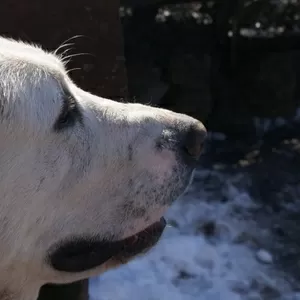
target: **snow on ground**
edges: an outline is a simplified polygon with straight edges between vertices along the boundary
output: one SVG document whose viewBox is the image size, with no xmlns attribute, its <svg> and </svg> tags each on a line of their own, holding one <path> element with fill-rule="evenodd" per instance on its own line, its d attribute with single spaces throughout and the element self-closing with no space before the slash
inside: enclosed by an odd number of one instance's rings
<svg viewBox="0 0 300 300">
<path fill-rule="evenodd" d="M 245 181 L 245 176 L 239 174 L 227 175 L 211 170 L 196 171 L 194 183 L 187 194 L 175 203 L 166 216 L 173 227 L 167 227 L 162 238 L 156 247 L 146 254 L 119 268 L 108 272 L 99 277 L 91 279 L 89 291 L 91 300 L 209 300 L 295 300 L 300 299 L 300 293 L 293 292 L 289 278 L 275 265 L 276 258 L 272 253 L 271 248 L 272 240 L 267 229 L 263 229 L 255 218 L 255 212 L 259 207 L 242 186 L 241 182 Z"/>
</svg>

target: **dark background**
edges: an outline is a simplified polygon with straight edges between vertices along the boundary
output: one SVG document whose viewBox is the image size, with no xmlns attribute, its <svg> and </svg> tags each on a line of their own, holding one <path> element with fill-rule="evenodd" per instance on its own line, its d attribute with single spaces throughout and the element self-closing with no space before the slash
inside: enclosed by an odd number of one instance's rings
<svg viewBox="0 0 300 300">
<path fill-rule="evenodd" d="M 125 51 L 129 82 L 129 90 L 137 101 L 154 103 L 181 112 L 190 114 L 203 120 L 211 130 L 220 131 L 227 134 L 248 135 L 254 133 L 253 117 L 268 118 L 284 117 L 291 119 L 300 103 L 300 0 L 253 1 L 249 0 L 206 1 L 150 0 L 144 1 L 122 0 L 121 16 L 124 31 Z"/>
</svg>

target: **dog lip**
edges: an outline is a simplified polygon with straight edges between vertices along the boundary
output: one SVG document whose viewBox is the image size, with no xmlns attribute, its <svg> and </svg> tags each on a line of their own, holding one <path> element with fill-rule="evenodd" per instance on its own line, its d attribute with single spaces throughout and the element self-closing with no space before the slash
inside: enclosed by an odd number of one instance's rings
<svg viewBox="0 0 300 300">
<path fill-rule="evenodd" d="M 112 259 L 121 263 L 128 260 L 141 253 L 149 249 L 157 243 L 166 226 L 166 221 L 162 217 L 159 221 L 154 223 L 142 231 L 125 239 L 116 241 L 98 240 L 88 237 L 77 237 L 67 241 L 63 241 L 56 245 L 54 251 L 50 251 L 48 259 L 49 263 L 55 270 L 65 272 L 73 273 L 86 271 L 100 266 L 104 263 Z"/>
<path fill-rule="evenodd" d="M 166 226 L 166 220 L 162 217 L 159 221 L 154 223 L 142 231 L 134 235 L 123 240 L 123 248 L 121 252 L 117 254 L 114 258 L 121 261 L 130 259 L 132 257 L 148 250 L 156 244 L 160 238 Z"/>
<path fill-rule="evenodd" d="M 160 220 L 147 227 L 143 230 L 129 237 L 122 240 L 120 240 L 124 242 L 124 244 L 129 244 L 127 245 L 133 244 L 141 237 L 145 237 L 146 235 L 149 237 L 153 236 L 154 235 L 161 234 L 164 229 L 166 226 L 166 222 L 164 218 L 162 217 Z"/>
</svg>

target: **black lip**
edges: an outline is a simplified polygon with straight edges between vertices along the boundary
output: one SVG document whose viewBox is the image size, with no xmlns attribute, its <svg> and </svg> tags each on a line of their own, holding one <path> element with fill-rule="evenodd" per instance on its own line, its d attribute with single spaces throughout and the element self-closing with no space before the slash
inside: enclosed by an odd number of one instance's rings
<svg viewBox="0 0 300 300">
<path fill-rule="evenodd" d="M 166 222 L 164 218 L 161 218 L 158 222 L 154 223 L 143 231 L 125 240 L 124 241 L 124 247 L 120 253 L 115 256 L 115 258 L 121 260 L 121 261 L 130 259 L 132 257 L 148 250 L 156 244 L 159 240 L 166 226 Z"/>
<path fill-rule="evenodd" d="M 59 271 L 75 273 L 76 272 L 82 272 L 99 266 L 110 259 L 114 259 L 121 262 L 129 259 L 149 249 L 157 243 L 166 225 L 165 219 L 161 218 L 160 220 L 139 233 L 120 241 L 106 241 L 88 237 L 77 237 L 70 240 L 61 242 L 56 246 L 54 251 L 50 251 L 49 260 L 50 265 L 55 269 Z"/>
</svg>

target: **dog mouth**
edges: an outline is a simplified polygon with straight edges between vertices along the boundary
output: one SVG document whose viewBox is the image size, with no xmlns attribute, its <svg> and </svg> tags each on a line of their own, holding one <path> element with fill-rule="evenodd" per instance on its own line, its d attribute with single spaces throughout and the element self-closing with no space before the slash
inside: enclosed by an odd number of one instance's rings
<svg viewBox="0 0 300 300">
<path fill-rule="evenodd" d="M 148 250 L 156 244 L 161 236 L 166 226 L 166 222 L 164 218 L 161 219 L 140 232 L 125 239 L 117 241 L 112 241 L 98 240 L 94 238 L 78 237 L 72 239 L 61 243 L 55 247 L 55 250 L 50 252 L 49 257 L 49 262 L 52 267 L 58 271 L 69 272 L 73 273 L 86 271 L 100 266 L 110 260 L 121 263 L 126 262 L 135 256 Z"/>
</svg>

